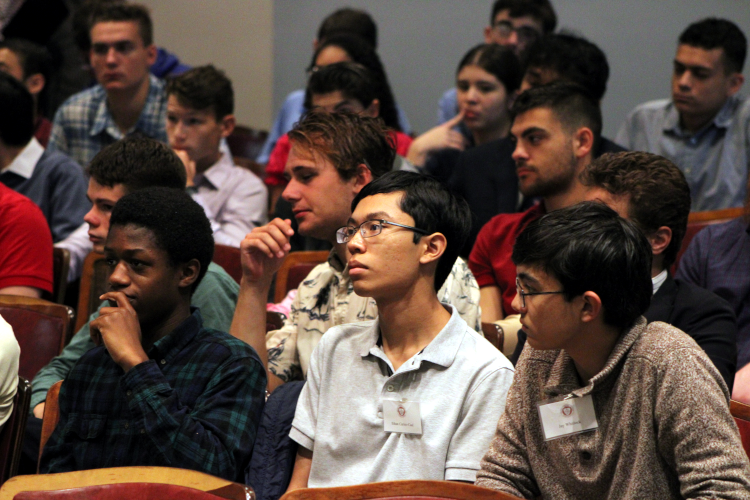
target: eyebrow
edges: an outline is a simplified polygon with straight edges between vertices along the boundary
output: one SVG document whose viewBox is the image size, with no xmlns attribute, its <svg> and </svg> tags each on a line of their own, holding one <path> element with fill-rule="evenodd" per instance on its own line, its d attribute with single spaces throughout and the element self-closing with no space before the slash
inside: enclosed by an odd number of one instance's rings
<svg viewBox="0 0 750 500">
<path fill-rule="evenodd" d="M 698 69 L 711 72 L 713 68 L 709 67 L 710 66 L 698 65 L 692 65 L 681 62 L 679 60 L 675 59 L 673 62 L 673 64 L 681 66 L 687 69 L 694 70 Z"/>
<path fill-rule="evenodd" d="M 386 212 L 380 211 L 378 212 L 374 212 L 370 213 L 365 216 L 364 221 L 372 220 L 375 219 L 379 219 L 390 218 L 390 215 Z M 347 223 L 351 223 L 356 224 L 356 220 L 351 217 L 350 217 Z"/>
<path fill-rule="evenodd" d="M 525 272 L 521 272 L 517 274 L 517 276 L 519 280 L 527 283 L 532 285 L 533 286 L 539 286 L 540 284 L 539 280 L 535 278 L 531 275 Z"/>
</svg>

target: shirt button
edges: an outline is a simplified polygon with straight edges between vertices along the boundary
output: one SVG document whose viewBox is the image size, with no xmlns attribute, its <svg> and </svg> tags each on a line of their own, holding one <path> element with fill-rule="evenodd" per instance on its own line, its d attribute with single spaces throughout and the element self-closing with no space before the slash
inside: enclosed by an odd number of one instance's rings
<svg viewBox="0 0 750 500">
<path fill-rule="evenodd" d="M 592 457 L 591 453 L 587 451 L 585 451 L 581 453 L 581 458 L 584 460 L 590 460 Z"/>
<path fill-rule="evenodd" d="M 395 388 L 394 387 L 392 384 L 389 384 L 386 388 L 388 392 L 393 392 Z"/>
<path fill-rule="evenodd" d="M 128 429 L 129 428 L 129 424 L 127 421 L 124 425 L 125 429 Z"/>
<path fill-rule="evenodd" d="M 167 364 L 166 363 L 166 360 L 164 359 L 163 359 L 159 362 L 163 365 Z"/>
<path fill-rule="evenodd" d="M 379 418 L 383 418 L 383 413 L 379 411 L 377 414 L 377 415 Z"/>
</svg>

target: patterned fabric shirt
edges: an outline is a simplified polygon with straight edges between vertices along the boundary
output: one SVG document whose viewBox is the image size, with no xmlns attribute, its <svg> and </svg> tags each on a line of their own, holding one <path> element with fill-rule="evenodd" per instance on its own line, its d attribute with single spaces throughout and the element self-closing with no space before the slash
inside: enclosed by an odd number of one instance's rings
<svg viewBox="0 0 750 500">
<path fill-rule="evenodd" d="M 201 471 L 230 480 L 242 482 L 245 467 L 249 461 L 265 399 L 266 378 L 262 364 L 252 348 L 226 333 L 203 328 L 200 312 L 193 308 L 193 314 L 168 335 L 155 343 L 148 353 L 150 360 L 137 365 L 126 373 L 112 359 L 103 346 L 90 350 L 83 356 L 65 380 L 60 391 L 60 420 L 44 450 L 40 469 L 46 473 L 139 465 L 167 466 Z"/>
<path fill-rule="evenodd" d="M 106 90 L 100 85 L 96 85 L 69 98 L 56 112 L 48 149 L 61 151 L 85 167 L 102 148 L 117 141 L 125 136 L 118 127 L 108 109 Z M 166 115 L 167 101 L 164 82 L 153 75 L 149 75 L 150 81 L 149 92 L 140 116 L 135 126 L 128 133 L 137 131 L 149 137 L 163 142 L 167 142 L 166 129 Z"/>
<path fill-rule="evenodd" d="M 270 371 L 285 382 L 306 377 L 312 352 L 325 332 L 332 327 L 343 324 L 377 319 L 377 306 L 374 299 L 361 297 L 355 294 L 348 270 L 332 250 L 327 262 L 316 266 L 300 285 L 291 309 L 291 313 L 281 329 L 267 333 L 266 341 Z M 479 287 L 466 262 L 459 258 L 454 265 L 448 277 L 438 293 L 438 300 L 454 306 L 461 317 L 471 328 L 481 333 L 481 311 L 479 307 Z"/>
</svg>

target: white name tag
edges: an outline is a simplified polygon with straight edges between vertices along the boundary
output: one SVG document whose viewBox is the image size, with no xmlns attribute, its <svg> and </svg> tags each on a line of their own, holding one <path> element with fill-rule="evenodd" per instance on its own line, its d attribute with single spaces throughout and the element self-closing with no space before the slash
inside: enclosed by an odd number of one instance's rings
<svg viewBox="0 0 750 500">
<path fill-rule="evenodd" d="M 546 440 L 550 440 L 599 428 L 595 413 L 592 396 L 588 395 L 580 398 L 573 398 L 555 402 L 542 402 L 537 406 Z"/>
<path fill-rule="evenodd" d="M 393 432 L 411 434 L 422 434 L 420 407 L 420 403 L 412 401 L 403 401 L 383 400 L 384 431 L 389 432 Z"/>
</svg>

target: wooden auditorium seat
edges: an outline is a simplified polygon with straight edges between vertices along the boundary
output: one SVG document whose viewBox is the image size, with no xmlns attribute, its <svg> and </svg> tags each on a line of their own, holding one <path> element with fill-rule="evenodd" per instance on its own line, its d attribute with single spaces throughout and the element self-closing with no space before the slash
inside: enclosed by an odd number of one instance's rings
<svg viewBox="0 0 750 500">
<path fill-rule="evenodd" d="M 432 481 L 411 480 L 374 483 L 353 486 L 330 488 L 310 488 L 294 490 L 282 496 L 280 500 L 425 500 L 441 500 L 445 499 L 458 500 L 518 500 L 518 497 L 492 490 L 478 487 L 470 484 L 450 481 Z"/>
<path fill-rule="evenodd" d="M 289 253 L 282 263 L 276 277 L 276 285 L 274 299 L 274 303 L 280 303 L 290 290 L 298 288 L 299 285 L 312 270 L 315 266 L 326 261 L 330 251 L 298 251 Z"/>
<path fill-rule="evenodd" d="M 0 484 L 17 474 L 21 456 L 24 433 L 29 412 L 30 399 L 31 393 L 31 386 L 28 380 L 19 376 L 18 379 L 18 388 L 13 400 L 13 410 L 0 431 Z"/>
</svg>

